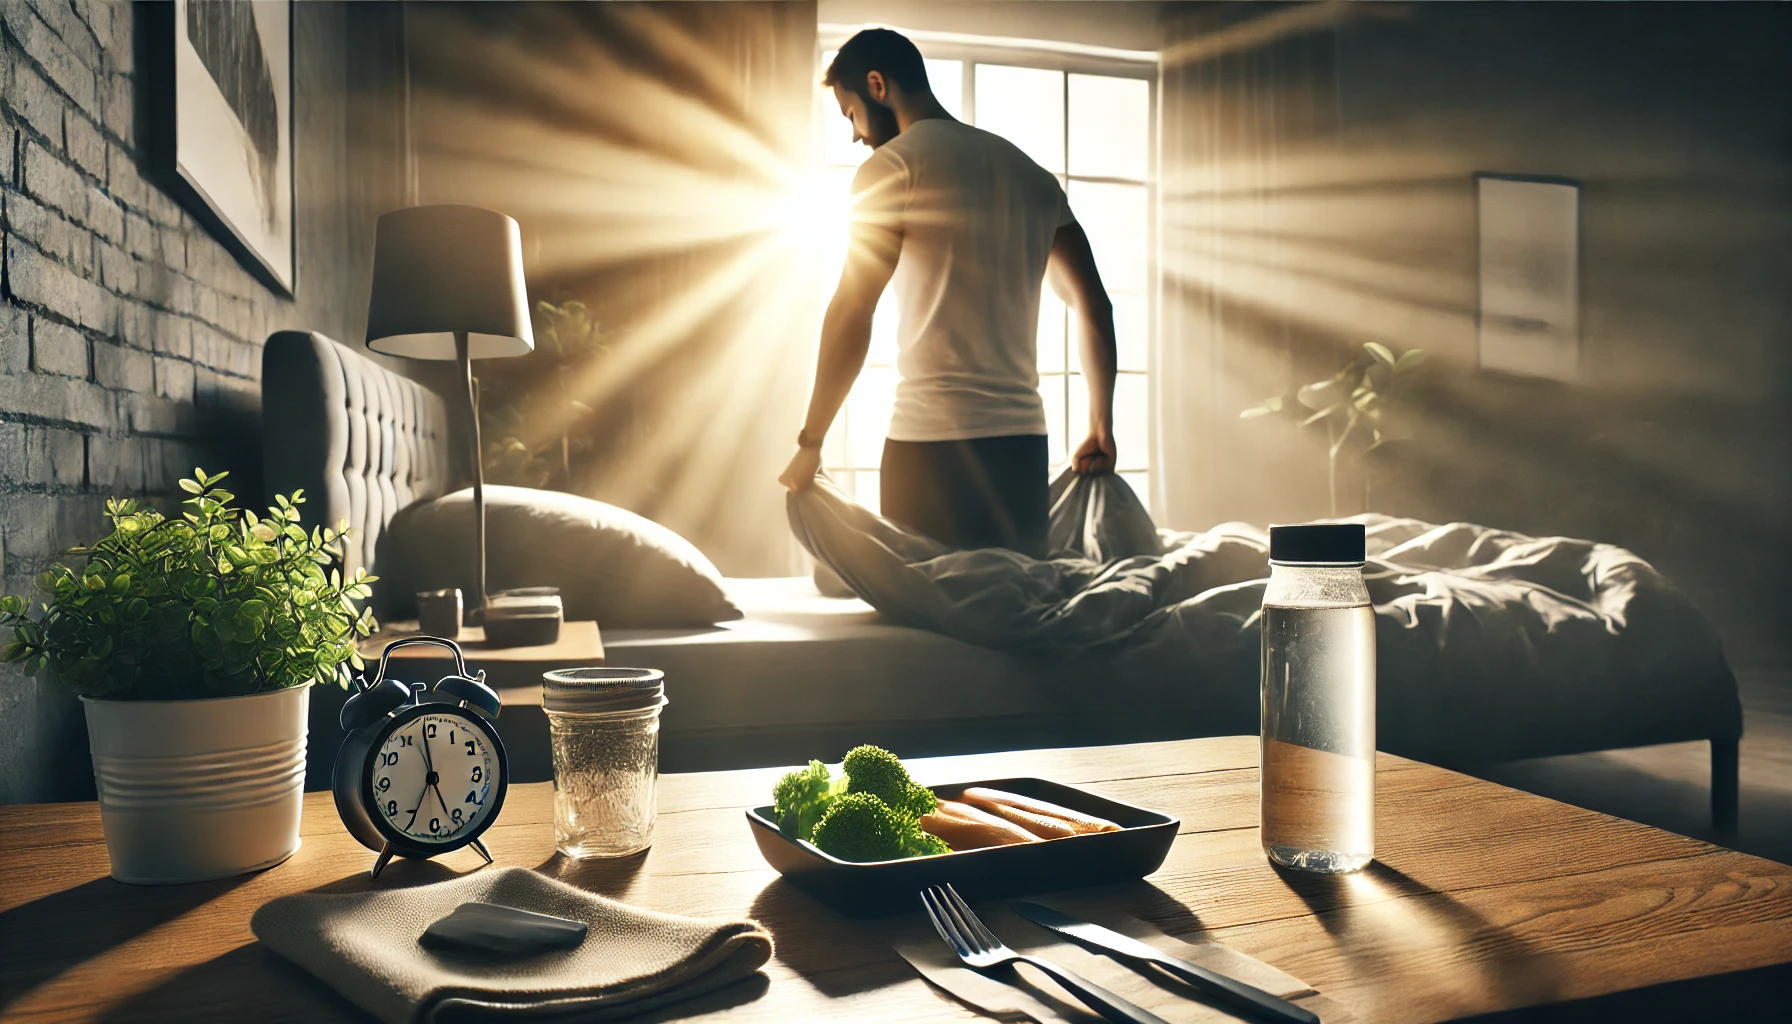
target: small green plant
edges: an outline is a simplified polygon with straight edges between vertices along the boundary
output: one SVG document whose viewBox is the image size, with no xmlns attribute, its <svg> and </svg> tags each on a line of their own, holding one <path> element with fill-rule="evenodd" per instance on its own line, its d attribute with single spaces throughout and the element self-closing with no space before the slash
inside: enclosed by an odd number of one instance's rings
<svg viewBox="0 0 1792 1024">
<path fill-rule="evenodd" d="M 483 456 L 486 475 L 494 482 L 564 489 L 574 487 L 577 468 L 596 449 L 591 407 L 573 396 L 571 387 L 590 363 L 610 351 L 600 324 L 580 301 L 569 301 L 558 305 L 538 300 L 536 307 L 537 350 L 523 359 L 488 365 L 481 379 L 480 416 L 485 439 Z"/>
<path fill-rule="evenodd" d="M 1349 364 L 1329 378 L 1302 386 L 1291 395 L 1274 396 L 1239 414 L 1242 419 L 1281 413 L 1298 417 L 1302 428 L 1324 424 L 1328 436 L 1328 490 L 1332 517 L 1339 515 L 1337 473 L 1340 455 L 1352 451 L 1362 461 L 1388 441 L 1409 439 L 1411 433 L 1403 418 L 1403 399 L 1410 387 L 1412 374 L 1425 360 L 1424 350 L 1413 348 L 1397 355 L 1387 346 L 1373 341 L 1364 343 L 1361 352 Z M 1363 475 L 1363 501 L 1366 511 L 1371 497 L 1370 474 L 1365 460 Z"/>
<path fill-rule="evenodd" d="M 227 476 L 199 470 L 179 484 L 190 496 L 174 519 L 125 498 L 106 503 L 113 531 L 90 547 L 73 549 L 83 566 L 54 565 L 37 578 L 39 614 L 19 594 L 0 597 L 0 629 L 11 628 L 14 639 L 0 650 L 0 661 L 23 662 L 27 675 L 45 671 L 83 695 L 117 699 L 190 699 L 244 694 L 333 681 L 347 687 L 351 669 L 364 668 L 355 644 L 377 628 L 372 612 L 355 604 L 368 598 L 375 578 L 360 568 L 346 580 L 341 573 L 341 539 L 350 531 L 299 527 L 302 491 L 279 497 L 265 518 L 230 506 L 235 496 L 216 485 Z"/>
</svg>

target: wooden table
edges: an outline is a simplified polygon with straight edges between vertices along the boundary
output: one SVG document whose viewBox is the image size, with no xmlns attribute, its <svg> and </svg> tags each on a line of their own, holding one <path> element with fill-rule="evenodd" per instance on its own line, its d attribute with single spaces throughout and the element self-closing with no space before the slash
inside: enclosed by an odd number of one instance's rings
<svg viewBox="0 0 1792 1024">
<path fill-rule="evenodd" d="M 1341 878 L 1297 878 L 1272 871 L 1257 848 L 1257 741 L 1233 737 L 1137 745 L 974 755 L 912 762 L 922 782 L 1037 774 L 1179 815 L 1184 828 L 1163 868 L 1144 882 L 1112 888 L 1107 898 L 1175 934 L 1205 933 L 1302 978 L 1365 1022 L 1417 1022 L 1596 996 L 1661 983 L 1792 963 L 1792 868 L 1388 755 L 1379 761 L 1379 861 L 1365 873 Z M 252 940 L 247 921 L 270 897 L 311 888 L 365 888 L 372 856 L 344 833 L 325 793 L 307 796 L 303 848 L 285 864 L 253 876 L 183 887 L 133 887 L 111 882 L 95 804 L 0 807 L 0 982 L 5 1020 L 327 1021 L 364 1019 L 359 1011 Z M 751 915 L 770 927 L 779 949 L 765 976 L 654 1016 L 734 1021 L 891 1021 L 981 1019 L 935 993 L 885 943 L 890 927 L 917 924 L 920 914 L 869 922 L 844 919 L 780 880 L 758 856 L 740 811 L 767 800 L 778 770 L 664 776 L 656 846 L 647 855 L 620 862 L 571 863 L 553 855 L 549 785 L 516 786 L 486 841 L 501 863 L 529 866 L 602 893 L 657 909 L 703 915 Z M 477 855 L 465 850 L 437 862 L 396 862 L 377 884 L 413 884 L 476 868 Z M 1764 999 L 1791 991 L 1775 968 L 1723 979 Z M 1607 999 L 1559 1019 L 1609 1019 Z M 1650 991 L 1631 1004 L 1664 1006 L 1670 997 Z"/>
</svg>

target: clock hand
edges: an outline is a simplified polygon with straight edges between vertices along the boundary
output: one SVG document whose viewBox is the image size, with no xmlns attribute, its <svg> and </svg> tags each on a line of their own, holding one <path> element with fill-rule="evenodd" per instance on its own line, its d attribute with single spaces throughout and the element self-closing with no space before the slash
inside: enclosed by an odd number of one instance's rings
<svg viewBox="0 0 1792 1024">
<path fill-rule="evenodd" d="M 406 826 L 407 833 L 414 825 L 417 815 L 421 808 L 421 804 L 425 802 L 429 789 L 429 785 L 426 780 L 424 787 L 420 792 L 416 802 L 416 806 L 411 809 L 411 816 Z"/>
<path fill-rule="evenodd" d="M 427 733 L 425 731 L 423 750 L 426 768 L 426 773 L 424 787 L 419 793 L 415 807 L 411 809 L 411 817 L 407 823 L 406 829 L 407 833 L 414 826 L 417 815 L 433 784 L 429 780 L 434 773 Z"/>
<path fill-rule="evenodd" d="M 437 783 L 430 786 L 434 790 L 439 802 L 442 807 L 444 816 L 449 817 L 451 813 L 441 792 Z"/>
</svg>

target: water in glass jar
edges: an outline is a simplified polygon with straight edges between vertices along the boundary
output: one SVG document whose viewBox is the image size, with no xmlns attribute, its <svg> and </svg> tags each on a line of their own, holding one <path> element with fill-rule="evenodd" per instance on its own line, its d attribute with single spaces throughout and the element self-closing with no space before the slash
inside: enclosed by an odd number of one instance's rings
<svg viewBox="0 0 1792 1024">
<path fill-rule="evenodd" d="M 650 847 L 655 826 L 659 727 L 656 707 L 651 715 L 638 714 L 598 725 L 569 716 L 549 716 L 554 767 L 555 837 L 558 851 L 573 858 L 625 856 Z"/>
<path fill-rule="evenodd" d="M 1354 871 L 1368 865 L 1374 854 L 1375 620 L 1370 606 L 1275 606 L 1266 603 L 1262 610 L 1262 744 L 1261 827 L 1264 850 L 1273 862 L 1296 869 L 1326 873 Z"/>
</svg>

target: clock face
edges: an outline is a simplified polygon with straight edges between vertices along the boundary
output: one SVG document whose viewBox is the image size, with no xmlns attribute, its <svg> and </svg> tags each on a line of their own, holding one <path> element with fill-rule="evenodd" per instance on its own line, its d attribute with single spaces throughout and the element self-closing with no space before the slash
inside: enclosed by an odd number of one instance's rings
<svg viewBox="0 0 1792 1024">
<path fill-rule="evenodd" d="M 501 800 L 503 763 L 484 727 L 463 714 L 432 712 L 411 717 L 393 730 L 376 752 L 372 764 L 371 788 L 377 817 L 410 842 L 426 845 L 444 845 L 465 839 L 480 831 Z"/>
</svg>

